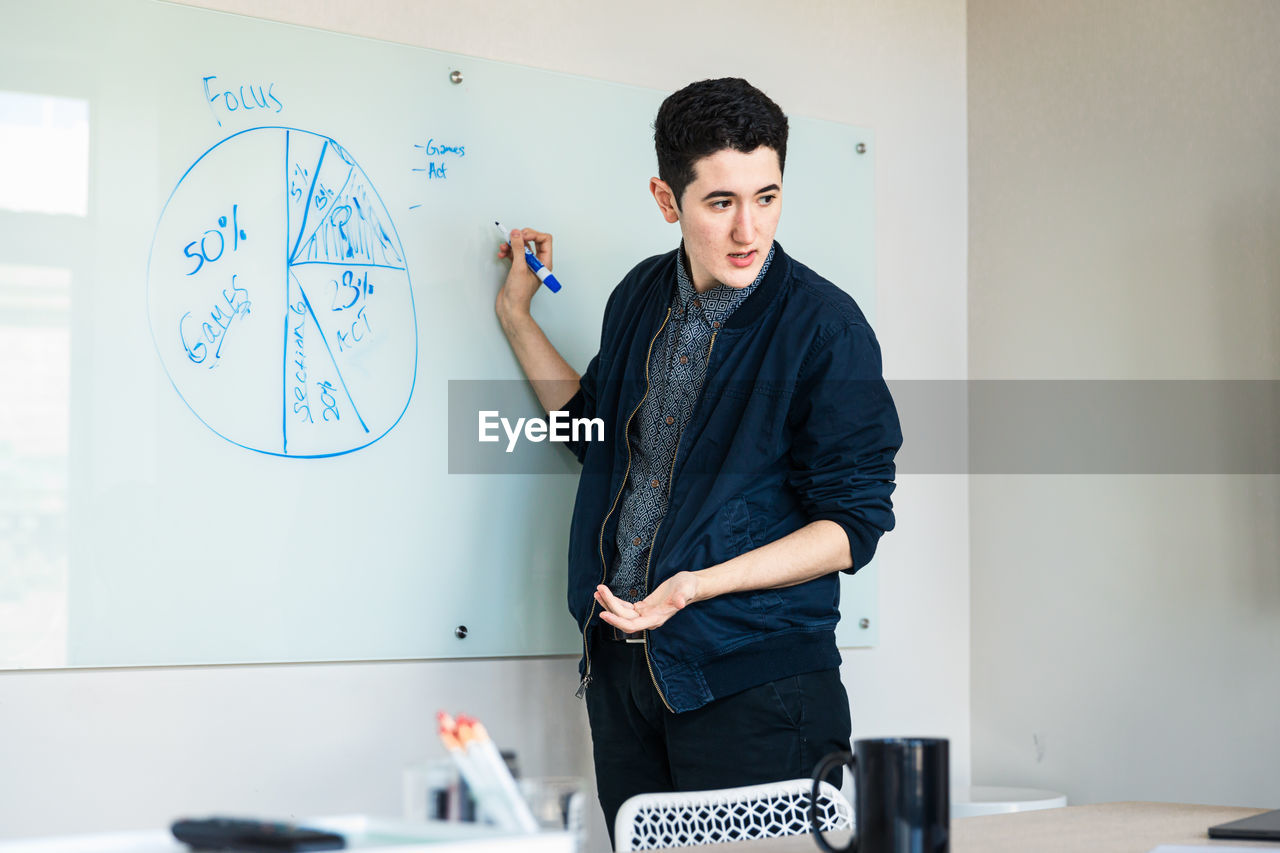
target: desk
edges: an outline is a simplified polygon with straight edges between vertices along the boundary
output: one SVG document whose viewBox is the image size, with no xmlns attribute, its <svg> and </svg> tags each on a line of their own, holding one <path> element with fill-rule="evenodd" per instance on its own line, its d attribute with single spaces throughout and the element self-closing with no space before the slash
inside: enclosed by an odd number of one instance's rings
<svg viewBox="0 0 1280 853">
<path fill-rule="evenodd" d="M 1261 813 L 1264 809 L 1155 803 L 1124 802 L 1073 806 L 1062 808 L 963 818 L 952 821 L 952 853 L 1144 853 L 1161 844 L 1215 845 L 1230 848 L 1265 849 L 1280 853 L 1280 846 L 1274 843 L 1209 841 L 1207 834 L 1208 826 Z M 679 849 L 687 853 L 810 853 L 818 849 L 809 835 Z M 847 843 L 835 832 L 828 837 L 833 843 Z"/>
<path fill-rule="evenodd" d="M 300 824 L 336 831 L 346 836 L 350 851 L 377 849 L 381 853 L 573 853 L 577 839 L 570 832 L 550 831 L 529 835 L 509 833 L 490 827 L 467 823 L 421 823 L 353 816 L 304 818 Z M 174 839 L 168 830 L 148 830 L 0 841 L 0 853 L 191 853 L 190 848 Z"/>
</svg>

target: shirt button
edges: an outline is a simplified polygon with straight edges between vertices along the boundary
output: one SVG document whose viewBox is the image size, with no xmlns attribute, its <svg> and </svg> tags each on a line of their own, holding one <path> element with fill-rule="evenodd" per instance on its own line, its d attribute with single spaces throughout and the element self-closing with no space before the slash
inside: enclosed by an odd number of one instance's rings
<svg viewBox="0 0 1280 853">
<path fill-rule="evenodd" d="M 636 536 L 633 540 L 633 545 L 638 546 L 642 545 L 642 541 L 641 537 Z"/>
<path fill-rule="evenodd" d="M 630 588 L 627 592 L 628 598 L 633 599 L 638 598 L 638 591 L 634 588 Z"/>
<path fill-rule="evenodd" d="M 660 485 L 660 481 L 657 479 L 653 479 L 651 482 L 651 487 L 657 489 Z"/>
<path fill-rule="evenodd" d="M 679 360 L 682 365 L 688 363 L 688 357 L 684 355 L 682 355 Z"/>
<path fill-rule="evenodd" d="M 720 328 L 721 324 L 719 321 L 715 321 L 711 323 L 712 329 L 716 329 Z"/>
<path fill-rule="evenodd" d="M 701 304 L 700 300 L 696 299 L 694 299 L 692 303 L 695 308 L 701 308 Z"/>
<path fill-rule="evenodd" d="M 674 417 L 668 415 L 665 419 L 665 423 L 668 425 L 673 425 L 674 423 Z"/>
</svg>

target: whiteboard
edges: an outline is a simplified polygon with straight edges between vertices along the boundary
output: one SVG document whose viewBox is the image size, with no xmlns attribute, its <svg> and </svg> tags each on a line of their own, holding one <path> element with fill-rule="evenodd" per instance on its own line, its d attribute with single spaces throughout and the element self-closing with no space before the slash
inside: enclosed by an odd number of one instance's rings
<svg viewBox="0 0 1280 853">
<path fill-rule="evenodd" d="M 634 262 L 678 245 L 679 229 L 662 221 L 646 187 L 655 170 L 651 126 L 662 92 L 143 0 L 1 2 L 0 54 L 0 472 L 0 668 L 34 668 L 576 654 L 582 643 L 565 605 L 565 554 L 578 463 L 548 445 L 532 470 L 477 474 L 451 469 L 449 434 L 460 390 L 490 389 L 537 413 L 491 308 L 505 265 L 497 260 L 493 220 L 553 232 L 562 291 L 535 299 L 534 316 L 579 371 L 594 353 L 606 296 Z M 790 253 L 847 288 L 870 317 L 874 312 L 873 138 L 863 129 L 793 117 L 779 240 Z M 876 643 L 875 565 L 844 579 L 841 645 Z"/>
</svg>

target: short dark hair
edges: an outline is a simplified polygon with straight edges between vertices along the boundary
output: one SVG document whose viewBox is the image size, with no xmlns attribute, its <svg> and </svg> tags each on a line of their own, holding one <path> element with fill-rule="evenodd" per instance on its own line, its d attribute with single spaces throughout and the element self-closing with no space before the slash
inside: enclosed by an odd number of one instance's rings
<svg viewBox="0 0 1280 853">
<path fill-rule="evenodd" d="M 777 152 L 780 170 L 784 169 L 788 131 L 787 118 L 778 105 L 746 80 L 739 78 L 720 78 L 695 82 L 668 96 L 661 105 L 654 124 L 654 137 L 660 178 L 667 183 L 675 194 L 677 207 L 685 189 L 694 179 L 694 162 L 727 148 L 749 153 L 764 145 Z"/>
</svg>

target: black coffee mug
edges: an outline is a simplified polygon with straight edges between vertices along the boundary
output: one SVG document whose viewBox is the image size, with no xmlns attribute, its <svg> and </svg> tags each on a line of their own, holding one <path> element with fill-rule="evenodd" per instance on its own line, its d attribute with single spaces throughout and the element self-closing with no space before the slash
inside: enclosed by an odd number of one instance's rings
<svg viewBox="0 0 1280 853">
<path fill-rule="evenodd" d="M 949 776 L 948 740 L 938 738 L 882 738 L 857 740 L 854 744 L 854 753 L 838 752 L 825 756 L 814 770 L 810 809 L 810 823 L 818 846 L 827 853 L 946 853 L 949 849 Z M 843 764 L 851 768 L 855 784 L 855 830 L 847 847 L 835 849 L 827 843 L 818 824 L 817 802 L 820 781 Z"/>
</svg>

